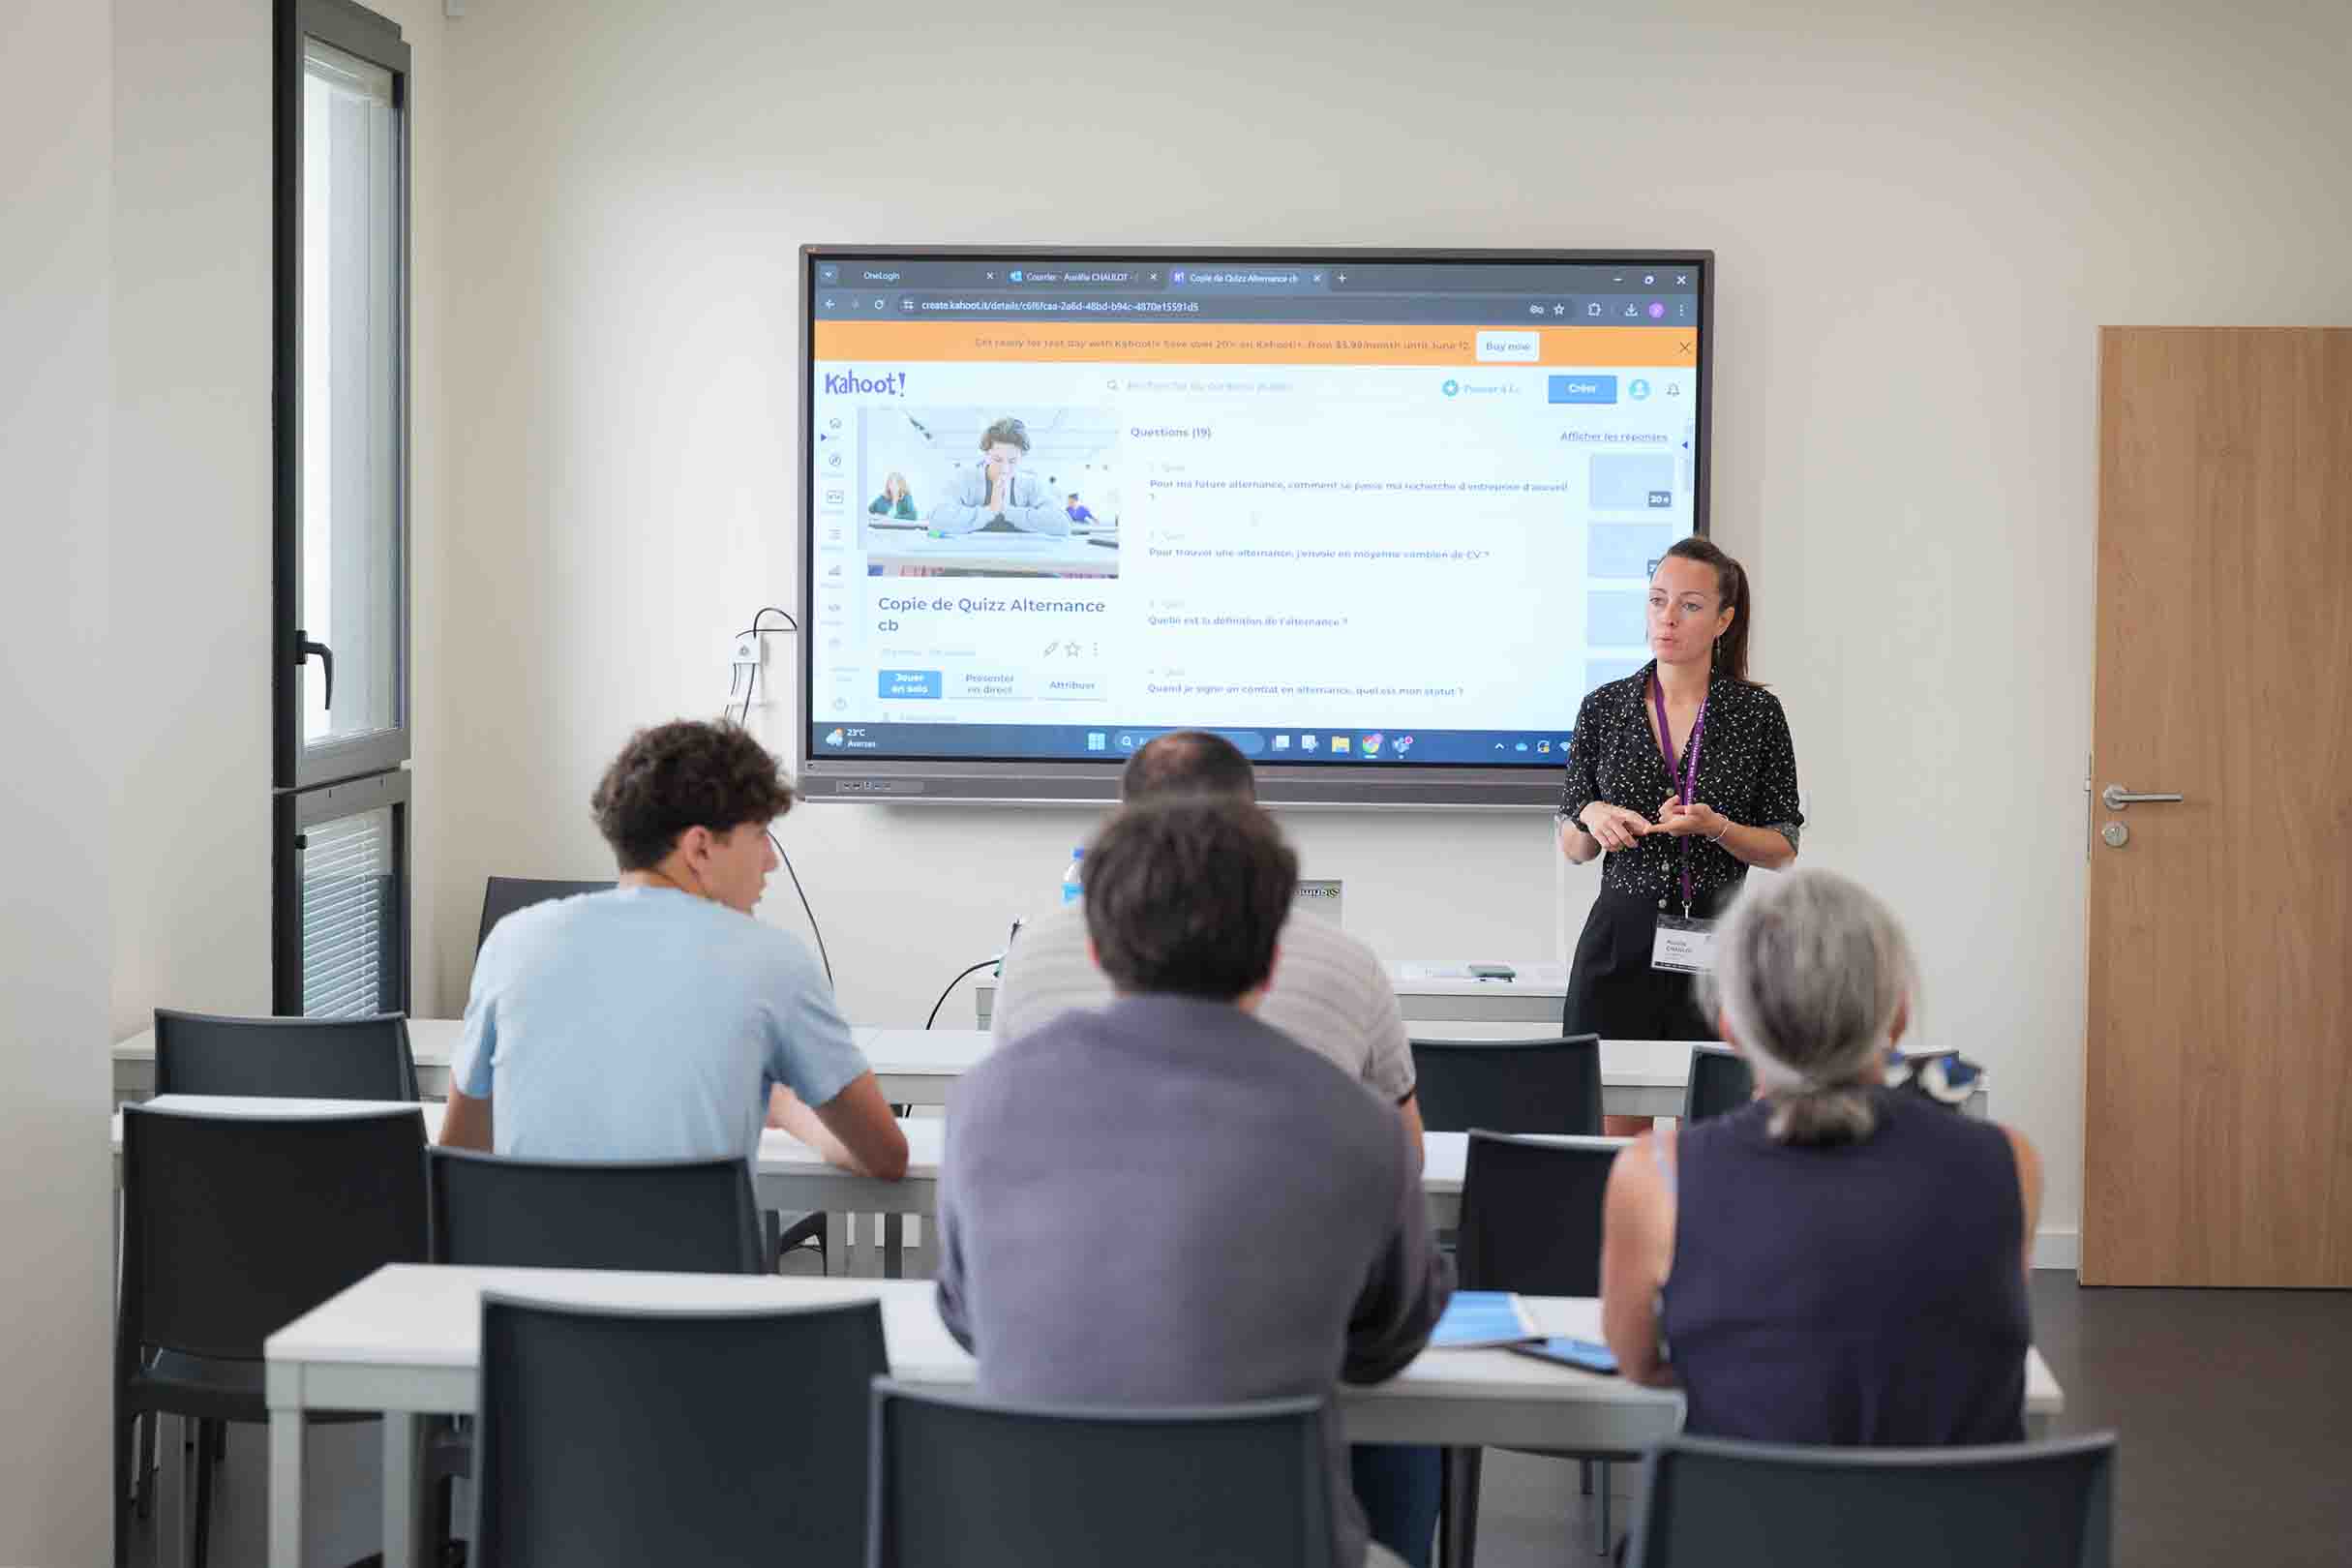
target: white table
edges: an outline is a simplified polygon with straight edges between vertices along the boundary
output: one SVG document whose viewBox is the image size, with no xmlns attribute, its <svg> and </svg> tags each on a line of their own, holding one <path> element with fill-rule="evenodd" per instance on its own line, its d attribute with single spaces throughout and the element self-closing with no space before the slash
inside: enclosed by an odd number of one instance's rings
<svg viewBox="0 0 2352 1568">
<path fill-rule="evenodd" d="M 984 1031 L 926 1031 L 858 1026 L 852 1036 L 874 1063 L 887 1101 L 895 1103 L 944 1104 L 946 1086 L 986 1052 L 988 1041 Z M 463 1020 L 411 1018 L 407 1023 L 421 1094 L 428 1100 L 446 1100 L 450 1063 L 462 1035 Z M 110 1048 L 115 1103 L 148 1100 L 154 1093 L 154 1043 L 152 1028 L 119 1041 Z"/>
<path fill-rule="evenodd" d="M 1475 980 L 1466 975 L 1469 960 L 1390 960 L 1384 964 L 1399 1000 L 1402 1014 L 1407 1022 L 1506 1023 L 1534 1025 L 1555 1033 L 1562 1019 L 1568 966 L 1555 960 L 1514 959 L 1476 960 L 1499 963 L 1515 971 L 1512 980 Z M 990 1022 L 996 987 L 992 980 L 983 980 L 975 986 L 976 1020 L 984 1028 Z"/>
<path fill-rule="evenodd" d="M 330 1117 L 416 1108 L 422 1112 L 427 1142 L 437 1142 L 445 1111 L 443 1102 L 428 1101 L 418 1105 L 390 1101 L 166 1095 L 144 1102 L 151 1109 L 238 1117 Z M 755 1194 L 762 1208 L 799 1211 L 815 1205 L 796 1205 L 776 1193 L 801 1191 L 820 1184 L 812 1180 L 809 1164 L 825 1165 L 821 1156 L 789 1135 L 773 1129 L 765 1131 L 759 1155 L 752 1163 Z M 929 1214 L 935 1190 L 939 1134 L 944 1122 L 901 1123 L 930 1153 L 922 1208 L 907 1207 L 895 1184 L 853 1177 L 861 1187 L 828 1189 L 836 1192 L 872 1190 L 886 1200 L 867 1210 L 828 1211 L 828 1254 L 848 1266 L 846 1217 L 849 1213 Z M 894 1225 L 881 1243 L 880 1267 L 893 1278 L 903 1266 L 902 1247 Z M 122 1181 L 122 1112 L 118 1107 L 110 1122 L 115 1190 L 119 1194 Z"/>
<path fill-rule="evenodd" d="M 939 1322 L 928 1283 L 393 1265 L 376 1273 L 270 1337 L 265 1345 L 265 1396 L 270 1412 L 269 1560 L 273 1568 L 299 1568 L 303 1529 L 305 1416 L 312 1410 L 369 1410 L 384 1415 L 384 1560 L 397 1568 L 414 1564 L 423 1535 L 418 1515 L 419 1416 L 477 1413 L 480 1297 L 484 1289 L 575 1303 L 669 1311 L 724 1310 L 874 1299 L 881 1303 L 890 1375 L 909 1383 L 951 1388 L 971 1385 L 975 1365 Z M 1680 1396 L 1557 1368 L 1499 1350 L 1431 1350 L 1382 1385 L 1339 1389 L 1337 1404 L 1350 1441 L 1568 1449 L 1638 1450 L 1679 1427 Z M 1600 1338 L 1597 1300 L 1530 1297 L 1527 1305 L 1542 1333 Z M 2037 1352 L 2029 1352 L 2026 1403 L 2029 1433 L 2041 1436 L 2063 1408 L 2063 1393 Z"/>
<path fill-rule="evenodd" d="M 875 1069 L 886 1101 L 904 1104 L 946 1105 L 956 1078 L 987 1055 L 994 1040 L 986 1030 L 931 1030 L 877 1028 L 857 1030 L 859 1043 Z M 1603 1040 L 1600 1045 L 1605 1113 L 1651 1117 L 1681 1114 L 1690 1056 L 1690 1044 L 1676 1041 Z"/>
<path fill-rule="evenodd" d="M 902 1122 L 909 1145 L 909 1162 L 904 1178 L 891 1182 L 857 1174 L 827 1162 L 816 1151 L 772 1131 L 764 1141 L 757 1168 L 757 1182 L 763 1205 L 788 1210 L 934 1216 L 948 1119 L 927 1119 Z M 1425 1132 L 1422 1179 L 1432 1226 L 1445 1229 L 1458 1226 L 1468 1136 L 1462 1132 Z M 885 1277 L 894 1276 L 900 1260 L 885 1242 Z M 1562 1137 L 1559 1141 L 1618 1146 L 1627 1140 Z"/>
<path fill-rule="evenodd" d="M 759 1205 L 790 1212 L 824 1210 L 830 1216 L 854 1214 L 935 1216 L 947 1120 L 922 1118 L 900 1123 L 909 1142 L 909 1162 L 905 1177 L 894 1182 L 858 1174 L 829 1163 L 818 1152 L 777 1130 L 766 1131 L 752 1171 Z M 407 1107 L 398 1102 L 184 1096 L 172 1095 L 147 1102 L 153 1109 L 233 1116 L 339 1116 Z M 1468 1135 L 1458 1132 L 1425 1132 L 1423 1183 L 1434 1227 L 1450 1228 L 1458 1223 Z M 899 1246 L 886 1235 L 881 1261 L 885 1278 L 896 1278 L 904 1262 Z M 444 1106 L 428 1101 L 421 1106 L 428 1141 L 437 1139 Z M 113 1117 L 112 1134 L 117 1189 L 121 1179 L 121 1112 Z"/>
</svg>

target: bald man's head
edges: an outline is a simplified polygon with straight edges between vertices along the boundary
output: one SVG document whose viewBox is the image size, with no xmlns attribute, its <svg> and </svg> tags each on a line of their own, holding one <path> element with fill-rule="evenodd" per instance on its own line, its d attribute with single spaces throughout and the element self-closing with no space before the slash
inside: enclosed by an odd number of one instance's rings
<svg viewBox="0 0 2352 1568">
<path fill-rule="evenodd" d="M 1254 780 L 1251 763 L 1229 740 L 1204 731 L 1176 731 L 1151 739 L 1129 759 L 1121 775 L 1121 800 L 1131 803 L 1184 795 L 1232 796 L 1254 802 Z"/>
</svg>

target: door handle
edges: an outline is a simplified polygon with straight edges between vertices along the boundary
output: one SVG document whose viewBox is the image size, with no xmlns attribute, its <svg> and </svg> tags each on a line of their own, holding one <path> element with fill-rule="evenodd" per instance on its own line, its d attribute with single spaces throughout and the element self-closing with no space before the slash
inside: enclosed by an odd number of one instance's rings
<svg viewBox="0 0 2352 1568">
<path fill-rule="evenodd" d="M 333 656 L 330 648 L 324 644 L 309 639 L 304 632 L 297 630 L 295 636 L 296 657 L 294 662 L 301 664 L 306 662 L 309 655 L 315 653 L 320 658 L 324 666 L 324 707 L 331 710 L 334 673 Z"/>
<path fill-rule="evenodd" d="M 2118 784 L 2110 783 L 2101 791 L 2100 799 L 2109 810 L 2120 810 L 2133 803 L 2178 803 L 2185 799 L 2180 793 L 2134 793 Z"/>
</svg>

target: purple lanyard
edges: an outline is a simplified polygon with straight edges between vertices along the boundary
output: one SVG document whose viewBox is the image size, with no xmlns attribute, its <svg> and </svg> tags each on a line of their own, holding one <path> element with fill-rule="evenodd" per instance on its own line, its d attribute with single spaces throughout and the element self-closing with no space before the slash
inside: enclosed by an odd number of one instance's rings
<svg viewBox="0 0 2352 1568">
<path fill-rule="evenodd" d="M 1712 695 L 1704 698 L 1695 721 L 1685 764 L 1677 780 L 1673 739 L 1661 683 L 1653 674 L 1650 685 L 1661 748 L 1670 782 L 1678 788 L 1680 803 L 1687 808 L 1693 802 L 1707 707 Z M 1680 883 L 1685 919 L 1689 916 L 1693 895 L 1693 879 L 1690 867 L 1690 843 L 1687 835 L 1680 839 Z"/>
</svg>

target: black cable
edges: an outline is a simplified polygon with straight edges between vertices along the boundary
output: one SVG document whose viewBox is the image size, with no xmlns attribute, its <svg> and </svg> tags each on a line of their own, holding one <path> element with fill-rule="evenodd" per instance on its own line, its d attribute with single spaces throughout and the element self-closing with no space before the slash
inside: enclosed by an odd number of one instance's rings
<svg viewBox="0 0 2352 1568">
<path fill-rule="evenodd" d="M 791 880 L 802 904 L 814 936 L 829 983 L 833 983 L 833 975 L 822 934 L 812 908 L 790 859 L 772 830 L 769 829 L 768 835 Z"/>
<path fill-rule="evenodd" d="M 978 962 L 958 974 L 942 993 L 932 1009 L 924 1026 L 926 1030 L 933 1027 L 940 1010 L 958 983 L 964 979 L 983 968 L 988 968 L 1001 961 L 997 956 Z"/>
<path fill-rule="evenodd" d="M 751 625 L 735 635 L 739 637 L 748 636 L 756 638 L 764 633 L 760 623 L 761 618 L 769 614 L 776 614 L 786 622 L 784 627 L 765 629 L 770 631 L 789 629 L 798 636 L 800 629 L 796 618 L 783 609 L 771 606 L 763 606 L 755 614 Z M 765 660 L 755 660 L 750 667 L 750 679 L 745 688 L 741 717 L 738 722 L 747 729 L 749 709 L 752 706 L 762 666 Z M 733 684 L 731 679 L 731 696 L 733 691 Z"/>
</svg>

